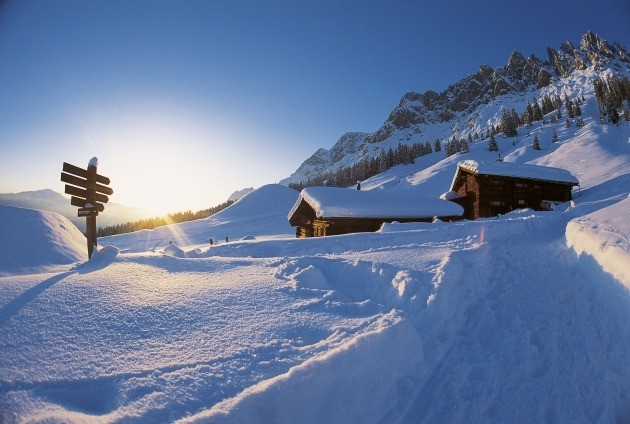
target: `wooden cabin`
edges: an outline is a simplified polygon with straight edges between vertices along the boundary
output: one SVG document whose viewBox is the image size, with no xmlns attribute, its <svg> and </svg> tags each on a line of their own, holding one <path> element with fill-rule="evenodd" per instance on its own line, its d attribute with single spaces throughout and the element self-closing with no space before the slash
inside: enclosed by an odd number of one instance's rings
<svg viewBox="0 0 630 424">
<path fill-rule="evenodd" d="M 458 163 L 457 170 L 451 185 L 450 191 L 442 195 L 443 199 L 450 200 L 464 207 L 464 218 L 471 219 L 496 216 L 521 208 L 530 208 L 534 210 L 548 210 L 550 204 L 572 200 L 571 192 L 573 187 L 579 185 L 578 180 L 570 173 L 564 169 L 524 164 L 517 164 L 498 161 L 490 163 L 479 162 L 472 160 L 465 160 Z"/>
<path fill-rule="evenodd" d="M 332 187 L 310 187 L 303 190 L 289 214 L 289 223 L 296 228 L 296 237 L 312 237 L 362 232 L 373 232 L 379 230 L 384 222 L 430 222 L 436 217 L 442 220 L 450 220 L 461 219 L 463 208 L 457 204 L 436 198 L 431 198 L 420 195 L 417 189 L 399 190 L 360 190 Z"/>
</svg>

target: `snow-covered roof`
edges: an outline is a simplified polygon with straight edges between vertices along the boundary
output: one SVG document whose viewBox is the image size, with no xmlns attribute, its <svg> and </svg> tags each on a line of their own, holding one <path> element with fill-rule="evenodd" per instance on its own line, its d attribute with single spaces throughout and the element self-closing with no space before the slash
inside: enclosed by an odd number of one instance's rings
<svg viewBox="0 0 630 424">
<path fill-rule="evenodd" d="M 422 218 L 456 216 L 461 216 L 464 212 L 462 207 L 452 202 L 424 196 L 417 190 L 361 190 L 332 187 L 310 187 L 302 190 L 301 194 L 289 214 L 289 220 L 296 211 L 302 200 L 308 203 L 314 210 L 317 218 Z"/>
<path fill-rule="evenodd" d="M 564 169 L 528 164 L 520 164 L 500 161 L 490 162 L 478 162 L 474 160 L 466 160 L 458 162 L 458 168 L 477 174 L 502 176 L 537 180 L 548 181 L 552 181 L 570 184 L 578 185 L 580 181 L 568 171 Z M 451 190 L 453 190 L 456 176 L 455 176 L 451 185 Z"/>
</svg>

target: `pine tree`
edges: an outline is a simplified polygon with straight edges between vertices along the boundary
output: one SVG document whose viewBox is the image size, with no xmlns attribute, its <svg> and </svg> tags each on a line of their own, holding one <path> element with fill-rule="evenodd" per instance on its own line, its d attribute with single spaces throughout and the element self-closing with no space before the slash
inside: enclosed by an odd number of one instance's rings
<svg viewBox="0 0 630 424">
<path fill-rule="evenodd" d="M 502 133 L 507 137 L 512 137 L 517 136 L 517 130 L 518 122 L 515 121 L 514 116 L 511 112 L 508 112 L 503 108 L 500 124 L 500 128 Z"/>
<path fill-rule="evenodd" d="M 436 138 L 434 146 L 434 151 L 437 152 L 441 151 L 442 150 L 441 141 L 440 142 L 439 138 Z"/>
<path fill-rule="evenodd" d="M 459 153 L 469 153 L 470 149 L 469 148 L 469 144 L 466 138 L 464 137 L 463 136 L 460 140 L 459 145 Z"/>
<path fill-rule="evenodd" d="M 381 150 L 381 152 L 378 158 L 378 172 L 380 173 L 384 172 L 388 169 L 387 166 L 387 159 L 384 150 Z"/>
<path fill-rule="evenodd" d="M 539 145 L 539 140 L 537 134 L 536 134 L 533 141 L 533 145 L 532 147 L 536 150 L 541 150 L 540 143 Z"/>
<path fill-rule="evenodd" d="M 573 118 L 575 116 L 574 111 L 573 104 L 569 99 L 566 93 L 565 94 L 564 98 L 565 100 L 565 107 L 567 111 L 567 114 L 569 118 Z"/>
<path fill-rule="evenodd" d="M 556 131 L 554 128 L 552 135 L 552 139 L 551 137 L 552 142 L 558 142 L 558 136 Z"/>
<path fill-rule="evenodd" d="M 565 122 L 565 127 L 568 128 L 570 127 L 571 123 L 571 121 L 567 118 Z"/>
<path fill-rule="evenodd" d="M 578 99 L 576 98 L 573 105 L 575 116 L 581 116 L 582 114 L 582 112 L 579 103 Z"/>
<path fill-rule="evenodd" d="M 488 147 L 489 151 L 498 151 L 498 145 L 493 134 L 490 137 L 489 143 Z"/>
<path fill-rule="evenodd" d="M 533 114 L 532 122 L 533 121 L 534 122 L 539 121 L 543 119 L 543 116 L 542 111 L 540 107 L 536 101 L 535 100 L 532 106 Z"/>
</svg>

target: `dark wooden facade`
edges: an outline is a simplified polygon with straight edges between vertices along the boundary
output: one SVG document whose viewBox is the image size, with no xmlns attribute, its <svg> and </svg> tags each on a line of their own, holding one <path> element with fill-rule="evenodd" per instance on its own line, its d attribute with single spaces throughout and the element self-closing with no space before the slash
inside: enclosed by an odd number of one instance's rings
<svg viewBox="0 0 630 424">
<path fill-rule="evenodd" d="M 289 219 L 290 224 L 296 227 L 296 237 L 300 238 L 309 237 L 315 237 L 345 234 L 363 232 L 374 232 L 379 230 L 384 223 L 399 222 L 432 222 L 433 217 L 402 218 L 394 217 L 373 218 L 351 217 L 317 217 L 313 208 L 304 199 L 300 199 L 300 203 L 295 211 Z M 442 216 L 438 218 L 446 221 L 460 220 L 462 216 Z"/>
<path fill-rule="evenodd" d="M 516 209 L 529 208 L 536 210 L 547 210 L 548 204 L 544 201 L 563 202 L 571 200 L 572 187 L 577 184 L 559 181 L 553 181 L 507 176 L 480 174 L 458 167 L 457 174 L 450 189 L 460 196 L 451 200 L 464 208 L 464 218 L 471 219 L 496 216 L 500 214 L 504 214 Z"/>
</svg>

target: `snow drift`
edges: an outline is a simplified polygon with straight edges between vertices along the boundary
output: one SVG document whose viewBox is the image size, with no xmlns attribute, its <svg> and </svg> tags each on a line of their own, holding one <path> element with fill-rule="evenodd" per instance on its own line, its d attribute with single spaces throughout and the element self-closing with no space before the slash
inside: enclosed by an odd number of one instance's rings
<svg viewBox="0 0 630 424">
<path fill-rule="evenodd" d="M 22 273 L 32 273 L 41 272 L 57 265 L 66 265 L 87 259 L 86 237 L 68 219 L 56 213 L 0 205 L 0 276 Z"/>
</svg>

